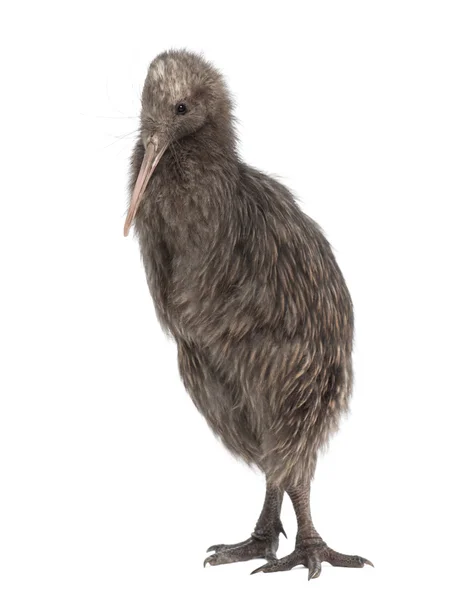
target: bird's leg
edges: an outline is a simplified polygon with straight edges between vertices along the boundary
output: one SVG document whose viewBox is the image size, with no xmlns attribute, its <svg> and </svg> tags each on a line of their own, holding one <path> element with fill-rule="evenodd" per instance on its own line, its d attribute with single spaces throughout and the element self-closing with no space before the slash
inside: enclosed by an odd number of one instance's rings
<svg viewBox="0 0 453 600">
<path fill-rule="evenodd" d="M 281 523 L 280 518 L 281 507 L 283 498 L 283 491 L 277 487 L 268 484 L 266 488 L 266 494 L 264 504 L 260 515 L 253 532 L 248 540 L 235 544 L 220 544 L 211 546 L 206 552 L 215 552 L 206 558 L 204 564 L 216 565 L 234 562 L 246 561 L 251 559 L 264 558 L 270 561 L 276 559 L 276 552 L 278 548 L 279 534 L 282 533 L 286 536 Z"/>
<path fill-rule="evenodd" d="M 334 566 L 347 567 L 362 567 L 366 564 L 373 566 L 370 561 L 359 556 L 341 554 L 329 548 L 318 533 L 313 524 L 310 509 L 310 483 L 306 482 L 301 485 L 287 490 L 293 504 L 297 519 L 298 531 L 296 539 L 295 550 L 289 555 L 279 560 L 273 560 L 253 571 L 253 573 L 289 570 L 298 565 L 305 565 L 308 569 L 308 579 L 319 577 L 321 573 L 321 562 L 326 561 Z"/>
</svg>

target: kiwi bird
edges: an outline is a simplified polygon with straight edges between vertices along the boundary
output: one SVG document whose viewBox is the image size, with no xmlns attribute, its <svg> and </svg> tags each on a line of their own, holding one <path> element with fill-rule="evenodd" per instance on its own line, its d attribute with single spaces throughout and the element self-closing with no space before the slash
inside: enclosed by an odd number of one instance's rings
<svg viewBox="0 0 453 600">
<path fill-rule="evenodd" d="M 320 576 L 322 561 L 345 567 L 362 567 L 371 562 L 359 556 L 342 554 L 328 547 L 314 527 L 310 512 L 310 488 L 319 452 L 338 427 L 341 416 L 347 411 L 352 382 L 353 308 L 349 293 L 328 241 L 316 223 L 302 212 L 291 192 L 281 183 L 244 163 L 238 155 L 231 97 L 221 73 L 201 56 L 190 52 L 172 50 L 158 55 L 150 65 L 143 88 L 139 135 L 131 157 L 130 201 L 124 229 L 125 236 L 134 225 L 150 291 L 160 323 L 177 344 L 180 376 L 195 405 L 229 451 L 262 471 L 266 479 L 265 501 L 252 535 L 242 543 L 211 545 L 205 564 L 216 565 L 259 558 L 268 561 L 253 572 L 273 572 L 306 565 L 309 579 Z M 285 533 L 279 516 L 284 492 L 290 496 L 296 515 L 298 528 L 294 552 L 280 560 L 276 557 L 280 533 Z"/>
</svg>

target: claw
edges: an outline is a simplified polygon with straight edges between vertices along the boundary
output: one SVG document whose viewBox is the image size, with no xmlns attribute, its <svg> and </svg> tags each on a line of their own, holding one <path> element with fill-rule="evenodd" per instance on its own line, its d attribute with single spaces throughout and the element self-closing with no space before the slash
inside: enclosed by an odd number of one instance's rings
<svg viewBox="0 0 453 600">
<path fill-rule="evenodd" d="M 264 571 L 269 565 L 269 563 L 265 563 L 265 564 L 259 567 L 251 572 L 251 575 L 256 574 L 260 572 L 264 572 Z"/>
<path fill-rule="evenodd" d="M 224 547 L 224 544 L 216 544 L 218 545 L 213 545 L 209 547 L 206 551 L 207 552 L 216 552 L 220 550 L 220 549 Z"/>
<path fill-rule="evenodd" d="M 370 561 L 366 559 L 362 559 L 364 564 L 366 564 L 374 568 L 374 564 Z"/>
<path fill-rule="evenodd" d="M 308 576 L 308 581 L 311 581 L 309 580 L 317 578 L 319 577 L 321 573 L 321 569 L 320 568 L 316 568 L 314 569 L 309 571 Z"/>
<path fill-rule="evenodd" d="M 281 524 L 280 531 L 284 536 L 287 540 L 288 539 L 287 536 L 287 535 L 282 525 Z"/>
<path fill-rule="evenodd" d="M 308 580 L 314 579 L 319 577 L 321 573 L 321 569 L 322 569 L 320 560 L 314 559 L 309 559 L 308 562 Z"/>
</svg>

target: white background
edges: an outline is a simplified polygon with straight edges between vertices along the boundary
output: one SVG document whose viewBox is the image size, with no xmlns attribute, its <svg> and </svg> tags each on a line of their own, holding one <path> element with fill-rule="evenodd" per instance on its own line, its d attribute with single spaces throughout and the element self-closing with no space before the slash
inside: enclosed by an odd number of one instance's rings
<svg viewBox="0 0 453 600">
<path fill-rule="evenodd" d="M 425 1 L 261 2 L 137 1 L 119 2 L 11 2 L 3 10 L 1 29 L 1 234 L 0 597 L 4 600 L 22 599 L 269 598 L 318 598 L 447 597 L 451 590 L 451 468 L 452 370 L 451 207 L 453 199 L 453 23 L 451 2 Z M 137 123 L 141 88 L 150 60 L 170 46 L 201 51 L 223 71 L 237 101 L 241 153 L 247 162 L 278 176 L 296 192 L 305 211 L 321 224 L 333 245 L 356 306 L 355 386 L 351 414 L 320 463 L 313 490 L 313 515 L 319 531 L 334 549 L 371 558 L 376 569 L 348 570 L 324 566 L 321 578 L 307 584 L 307 570 L 248 577 L 261 561 L 203 569 L 204 549 L 213 543 L 243 541 L 253 528 L 263 500 L 263 478 L 232 459 L 211 434 L 179 382 L 174 345 L 165 338 L 157 324 L 134 237 L 123 239 L 128 163 Z M 292 551 L 296 523 L 288 500 L 282 514 L 289 540 L 281 539 L 280 556 Z"/>
</svg>

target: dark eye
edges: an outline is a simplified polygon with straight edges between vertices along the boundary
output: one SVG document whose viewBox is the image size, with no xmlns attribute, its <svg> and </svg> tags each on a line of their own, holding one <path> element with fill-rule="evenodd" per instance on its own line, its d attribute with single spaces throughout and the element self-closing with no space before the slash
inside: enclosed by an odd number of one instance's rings
<svg viewBox="0 0 453 600">
<path fill-rule="evenodd" d="M 176 105 L 176 112 L 179 114 L 184 114 L 187 112 L 187 108 L 186 104 L 182 103 L 180 103 Z"/>
</svg>

